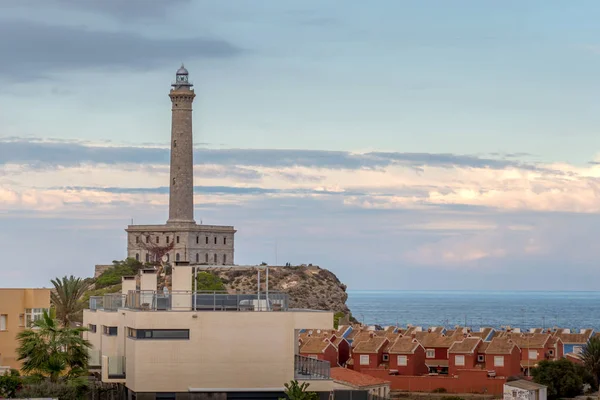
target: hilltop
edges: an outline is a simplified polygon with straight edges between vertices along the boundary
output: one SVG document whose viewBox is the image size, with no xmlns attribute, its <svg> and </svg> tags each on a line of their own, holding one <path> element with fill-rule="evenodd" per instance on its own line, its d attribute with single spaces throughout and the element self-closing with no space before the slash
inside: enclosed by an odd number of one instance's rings
<svg viewBox="0 0 600 400">
<path fill-rule="evenodd" d="M 332 311 L 349 315 L 350 311 L 346 303 L 348 297 L 345 286 L 332 271 L 311 265 L 299 266 L 269 266 L 269 290 L 286 293 L 290 295 L 290 307 Z M 256 291 L 258 270 L 260 269 L 261 273 L 262 290 L 265 290 L 265 267 L 244 267 L 230 266 L 216 267 L 200 266 L 197 270 L 210 275 L 211 287 L 198 287 L 199 290 L 221 288 L 231 293 Z M 91 296 L 117 292 L 121 290 L 121 276 L 136 274 L 144 265 L 130 258 L 124 261 L 114 261 L 111 267 L 103 266 L 102 273 L 95 278 L 87 278 L 91 285 L 84 298 L 85 301 Z M 166 274 L 159 270 L 159 285 L 170 284 L 169 268 L 166 268 Z"/>
</svg>

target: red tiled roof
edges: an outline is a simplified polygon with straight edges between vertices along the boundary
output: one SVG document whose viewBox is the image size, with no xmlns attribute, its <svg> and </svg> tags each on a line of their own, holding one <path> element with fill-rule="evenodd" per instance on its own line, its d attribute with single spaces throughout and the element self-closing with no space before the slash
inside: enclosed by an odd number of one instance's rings
<svg viewBox="0 0 600 400">
<path fill-rule="evenodd" d="M 366 340 L 362 341 L 356 345 L 354 349 L 354 353 L 378 353 L 379 349 L 389 342 L 388 338 L 375 336 Z"/>
<path fill-rule="evenodd" d="M 414 351 L 421 345 L 410 337 L 398 337 L 396 341 L 390 344 L 389 353 L 396 354 L 414 354 Z"/>
<path fill-rule="evenodd" d="M 480 348 L 479 351 L 481 353 L 490 354 L 494 355 L 503 354 L 511 354 L 515 346 L 517 346 L 513 341 L 506 337 L 504 338 L 494 338 L 488 345 L 486 349 Z"/>
<path fill-rule="evenodd" d="M 330 369 L 330 375 L 333 380 L 349 384 L 355 387 L 365 387 L 376 386 L 389 385 L 390 382 L 379 378 L 368 375 L 352 370 L 345 368 L 339 367 L 335 367 Z"/>
<path fill-rule="evenodd" d="M 425 362 L 426 366 L 431 367 L 448 367 L 449 365 L 449 360 L 441 359 L 426 359 Z"/>
<path fill-rule="evenodd" d="M 301 346 L 299 350 L 301 354 L 312 354 L 323 353 L 328 346 L 333 345 L 328 339 L 318 338 L 310 338 Z"/>
<path fill-rule="evenodd" d="M 449 352 L 452 353 L 457 353 L 461 354 L 468 353 L 472 353 L 480 342 L 483 341 L 479 338 L 466 338 L 460 342 L 456 342 L 450 347 Z"/>
</svg>

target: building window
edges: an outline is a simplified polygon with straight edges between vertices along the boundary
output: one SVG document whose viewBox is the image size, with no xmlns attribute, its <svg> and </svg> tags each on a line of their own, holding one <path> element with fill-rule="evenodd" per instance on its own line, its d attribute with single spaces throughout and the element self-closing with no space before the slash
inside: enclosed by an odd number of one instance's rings
<svg viewBox="0 0 600 400">
<path fill-rule="evenodd" d="M 176 261 L 180 261 L 180 254 L 178 253 L 176 253 Z"/>
<path fill-rule="evenodd" d="M 172 180 L 172 184 L 175 185 L 176 184 L 176 180 L 174 177 Z"/>
<path fill-rule="evenodd" d="M 140 340 L 149 340 L 147 339 L 163 340 L 167 339 L 168 340 L 178 339 L 187 340 L 190 338 L 189 329 L 138 329 L 128 328 L 127 331 L 128 337 L 133 339 Z"/>
<path fill-rule="evenodd" d="M 465 364 L 465 359 L 464 355 L 455 355 L 455 365 L 458 366 L 464 366 Z"/>
<path fill-rule="evenodd" d="M 217 254 L 214 254 L 214 262 L 216 265 L 217 261 Z"/>
<path fill-rule="evenodd" d="M 140 240 L 138 239 L 140 239 L 139 236 L 135 236 L 137 237 L 134 239 L 136 239 L 136 243 L 139 243 Z"/>
<path fill-rule="evenodd" d="M 576 354 L 581 354 L 583 350 L 583 347 L 581 346 L 574 346 L 573 349 L 573 353 Z"/>
<path fill-rule="evenodd" d="M 196 244 L 199 244 L 199 236 L 197 236 L 196 239 Z"/>
<path fill-rule="evenodd" d="M 179 244 L 180 242 L 180 237 L 178 236 L 176 236 L 176 243 Z"/>
<path fill-rule="evenodd" d="M 485 361 L 485 356 L 482 354 L 478 354 L 477 359 L 478 362 L 481 363 Z"/>
<path fill-rule="evenodd" d="M 156 238 L 156 243 L 158 244 L 160 241 L 160 239 L 158 235 Z"/>
<path fill-rule="evenodd" d="M 169 236 L 166 236 L 166 242 L 168 245 L 169 241 Z"/>
<path fill-rule="evenodd" d="M 173 147 L 176 147 L 177 143 L 177 142 L 175 139 L 173 142 Z"/>
<path fill-rule="evenodd" d="M 360 355 L 360 365 L 369 365 L 370 363 L 370 356 L 368 355 Z"/>
<path fill-rule="evenodd" d="M 398 366 L 407 366 L 407 356 L 405 355 L 398 355 L 397 358 L 397 362 Z"/>
<path fill-rule="evenodd" d="M 223 256 L 223 264 L 225 265 L 227 262 L 227 256 L 225 253 Z"/>
<path fill-rule="evenodd" d="M 19 314 L 19 325 L 20 327 L 24 327 L 25 325 L 25 314 L 21 314 L 23 313 Z"/>
<path fill-rule="evenodd" d="M 170 260 L 170 254 L 168 253 L 164 254 L 166 255 L 166 259 L 168 263 Z"/>
<path fill-rule="evenodd" d="M 206 253 L 205 256 L 205 263 L 208 263 L 209 257 L 208 253 Z"/>
<path fill-rule="evenodd" d="M 139 261 L 139 253 L 136 253 L 135 259 L 137 260 L 135 261 Z"/>
<path fill-rule="evenodd" d="M 117 336 L 118 331 L 118 327 L 112 326 L 103 326 L 103 334 L 109 336 Z"/>
<path fill-rule="evenodd" d="M 146 253 L 145 258 L 146 263 L 148 263 L 150 260 L 150 254 L 148 253 Z"/>
<path fill-rule="evenodd" d="M 387 354 L 383 354 L 382 356 L 382 360 L 385 361 L 389 361 L 389 355 Z"/>
<path fill-rule="evenodd" d="M 196 263 L 199 263 L 199 253 L 197 253 L 196 256 Z"/>
<path fill-rule="evenodd" d="M 214 243 L 216 246 L 217 242 L 217 238 L 215 235 L 214 239 Z"/>
<path fill-rule="evenodd" d="M 435 349 L 427 349 L 426 352 L 426 358 L 430 358 L 431 359 L 435 358 Z"/>
<path fill-rule="evenodd" d="M 227 243 L 227 239 L 225 236 L 223 239 L 223 244 L 226 245 Z"/>
<path fill-rule="evenodd" d="M 0 331 L 6 331 L 7 329 L 7 322 L 8 316 L 5 314 L 1 314 L 0 317 Z"/>
<path fill-rule="evenodd" d="M 43 316 L 44 311 L 48 312 L 48 309 L 40 308 L 34 308 L 32 309 L 26 309 L 25 317 L 26 321 L 25 320 L 27 328 L 28 327 L 32 327 L 35 321 L 36 321 L 42 318 Z"/>
<path fill-rule="evenodd" d="M 494 366 L 497 367 L 503 367 L 504 365 L 504 356 L 495 356 L 494 359 Z"/>
<path fill-rule="evenodd" d="M 94 324 L 88 324 L 88 328 L 89 332 L 96 333 L 97 331 L 97 326 Z"/>
<path fill-rule="evenodd" d="M 205 238 L 205 244 L 208 244 L 208 241 L 209 239 L 207 235 Z"/>
<path fill-rule="evenodd" d="M 528 356 L 529 360 L 537 360 L 537 356 L 538 356 L 537 350 L 529 350 L 528 352 Z"/>
<path fill-rule="evenodd" d="M 553 358 L 554 354 L 554 349 L 549 349 L 549 356 L 552 356 Z"/>
<path fill-rule="evenodd" d="M 146 243 L 149 243 L 150 241 L 150 237 L 148 236 L 146 236 Z"/>
</svg>

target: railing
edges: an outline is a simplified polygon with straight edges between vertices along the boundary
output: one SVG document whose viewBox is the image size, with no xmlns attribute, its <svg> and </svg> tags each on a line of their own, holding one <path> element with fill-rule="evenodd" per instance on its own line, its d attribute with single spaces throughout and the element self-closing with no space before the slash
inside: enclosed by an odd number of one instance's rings
<svg viewBox="0 0 600 400">
<path fill-rule="evenodd" d="M 119 293 L 115 293 L 113 294 L 108 294 L 104 296 L 103 305 L 103 309 L 107 311 L 116 311 L 120 308 L 126 307 L 126 295 Z"/>
<path fill-rule="evenodd" d="M 316 359 L 299 355 L 295 355 L 295 380 L 330 380 L 330 362 Z"/>
<path fill-rule="evenodd" d="M 91 368 L 97 368 L 101 367 L 101 355 L 100 350 L 95 350 L 91 349 L 88 351 L 89 357 L 88 362 L 88 366 Z"/>
<path fill-rule="evenodd" d="M 108 357 L 108 379 L 122 379 L 126 377 L 125 364 L 126 366 L 126 360 L 124 356 L 116 356 L 112 357 Z"/>
<path fill-rule="evenodd" d="M 268 299 L 264 293 L 244 293 L 232 294 L 220 291 L 175 291 L 166 293 L 161 291 L 130 291 L 127 296 L 127 308 L 152 311 L 288 311 L 289 296 L 283 293 L 269 292 Z"/>
<path fill-rule="evenodd" d="M 89 299 L 89 309 L 94 311 L 103 309 L 103 301 L 104 297 L 102 296 L 91 296 Z"/>
</svg>

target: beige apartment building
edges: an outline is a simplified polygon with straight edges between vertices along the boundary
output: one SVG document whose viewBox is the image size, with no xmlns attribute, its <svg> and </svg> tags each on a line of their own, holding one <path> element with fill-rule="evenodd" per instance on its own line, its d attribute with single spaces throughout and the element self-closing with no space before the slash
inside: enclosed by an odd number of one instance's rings
<svg viewBox="0 0 600 400">
<path fill-rule="evenodd" d="M 4 369 L 14 368 L 19 369 L 21 365 L 17 358 L 16 350 L 18 346 L 17 338 L 17 334 L 33 324 L 35 320 L 41 318 L 43 311 L 50 309 L 50 289 L 0 289 L 0 374 Z"/>
<path fill-rule="evenodd" d="M 90 328 L 86 335 L 93 345 L 90 364 L 103 381 L 123 384 L 127 389 L 127 398 L 139 400 L 160 399 L 196 400 L 203 399 L 223 400 L 232 399 L 276 399 L 283 396 L 284 384 L 294 379 L 309 382 L 312 390 L 320 393 L 327 400 L 333 387 L 329 362 L 301 357 L 298 351 L 298 337 L 300 329 L 333 329 L 333 312 L 289 309 L 287 294 L 261 292 L 238 294 L 192 291 L 193 266 L 186 262 L 174 262 L 172 269 L 172 286 L 166 290 L 157 287 L 157 275 L 154 269 L 141 270 L 138 276 L 123 278 L 122 293 L 90 298 L 90 308 L 84 311 L 84 326 Z"/>
</svg>

